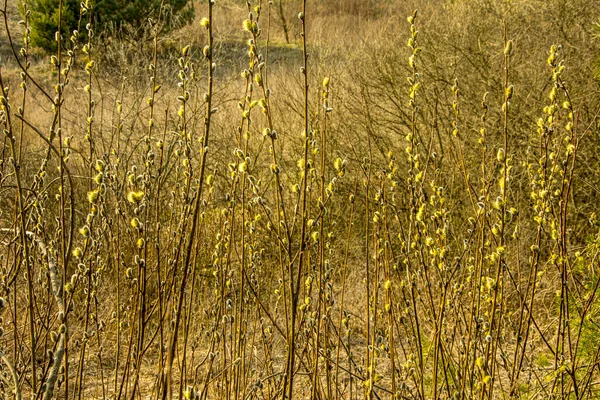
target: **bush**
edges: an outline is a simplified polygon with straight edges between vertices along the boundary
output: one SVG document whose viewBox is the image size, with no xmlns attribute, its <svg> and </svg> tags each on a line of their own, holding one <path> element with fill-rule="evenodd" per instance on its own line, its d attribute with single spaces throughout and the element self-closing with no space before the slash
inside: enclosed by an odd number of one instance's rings
<svg viewBox="0 0 600 400">
<path fill-rule="evenodd" d="M 59 15 L 58 0 L 37 0 L 28 3 L 28 8 L 31 12 L 29 19 L 31 30 L 31 44 L 35 47 L 41 48 L 48 52 L 54 51 L 56 47 L 55 34 L 58 28 Z M 70 30 L 74 29 L 77 23 L 78 7 L 78 2 L 75 0 L 66 0 L 63 4 L 63 9 L 61 29 L 63 36 Z M 20 3 L 20 10 L 23 15 L 26 8 Z"/>
<path fill-rule="evenodd" d="M 194 15 L 192 2 L 188 0 L 136 0 L 132 1 L 116 0 L 98 0 L 85 2 L 92 11 L 92 18 L 98 31 L 104 36 L 118 35 L 124 27 L 129 26 L 140 27 L 149 18 L 158 18 L 160 12 L 160 18 L 163 22 L 163 31 L 167 31 L 184 25 L 190 22 Z M 55 33 L 58 29 L 59 13 L 59 0 L 35 0 L 28 3 L 27 7 L 31 12 L 29 18 L 31 29 L 31 44 L 48 52 L 56 51 Z M 61 31 L 64 38 L 70 32 L 81 27 L 87 21 L 88 16 L 82 15 L 78 0 L 63 0 L 63 9 Z M 25 8 L 21 3 L 20 8 L 22 15 L 25 11 Z"/>
</svg>

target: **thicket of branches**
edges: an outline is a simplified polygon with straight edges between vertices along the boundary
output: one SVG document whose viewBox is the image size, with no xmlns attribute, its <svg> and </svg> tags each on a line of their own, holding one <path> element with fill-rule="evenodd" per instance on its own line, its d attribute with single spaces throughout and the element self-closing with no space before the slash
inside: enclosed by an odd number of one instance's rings
<svg viewBox="0 0 600 400">
<path fill-rule="evenodd" d="M 600 8 L 585 1 L 493 1 L 420 3 L 421 11 L 405 11 L 405 5 L 377 1 L 330 4 L 309 1 L 199 2 L 193 27 L 166 35 L 161 15 L 144 22 L 142 40 L 96 43 L 93 0 L 80 3 L 83 32 L 63 32 L 63 6 L 58 8 L 55 54 L 48 57 L 32 49 L 28 1 L 21 1 L 24 19 L 15 24 L 14 9 L 5 1 L 1 10 L 6 40 L 0 67 L 2 147 L 0 176 L 0 399 L 167 398 L 209 399 L 291 398 L 413 398 L 417 399 L 596 398 L 600 375 L 598 184 L 598 85 L 593 79 L 595 50 L 593 16 Z"/>
</svg>

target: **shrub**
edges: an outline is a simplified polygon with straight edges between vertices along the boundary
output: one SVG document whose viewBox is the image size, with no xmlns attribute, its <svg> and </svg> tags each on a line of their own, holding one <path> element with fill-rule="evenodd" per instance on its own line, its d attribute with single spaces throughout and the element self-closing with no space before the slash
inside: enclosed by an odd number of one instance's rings
<svg viewBox="0 0 600 400">
<path fill-rule="evenodd" d="M 31 11 L 29 18 L 30 27 L 32 31 L 31 36 L 31 45 L 41 48 L 48 52 L 52 51 L 56 48 L 55 33 L 58 29 L 59 13 L 58 0 L 37 0 L 27 4 L 27 9 Z M 66 0 L 63 4 L 61 31 L 63 36 L 68 32 L 69 28 L 75 29 L 77 22 L 77 14 L 78 2 L 75 0 Z M 20 4 L 21 13 L 24 14 L 25 10 L 25 6 Z"/>
<path fill-rule="evenodd" d="M 149 18 L 161 18 L 164 32 L 184 25 L 190 22 L 194 15 L 192 2 L 188 0 L 136 0 L 132 1 L 116 0 L 109 0 L 85 1 L 80 8 L 78 0 L 63 0 L 63 6 L 61 30 L 63 36 L 76 29 L 80 31 L 82 20 L 86 22 L 88 17 L 83 15 L 87 9 L 92 9 L 92 19 L 103 36 L 109 36 L 118 35 L 125 26 L 140 27 Z M 30 11 L 29 21 L 31 29 L 31 44 L 48 52 L 56 51 L 55 33 L 58 29 L 59 13 L 59 0 L 35 0 L 27 3 L 27 7 Z M 26 7 L 23 2 L 20 6 L 21 14 L 25 13 Z"/>
</svg>

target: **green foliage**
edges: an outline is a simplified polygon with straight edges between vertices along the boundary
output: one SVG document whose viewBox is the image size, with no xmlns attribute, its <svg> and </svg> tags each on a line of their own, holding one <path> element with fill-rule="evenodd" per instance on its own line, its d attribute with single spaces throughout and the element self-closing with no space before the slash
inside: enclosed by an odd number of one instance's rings
<svg viewBox="0 0 600 400">
<path fill-rule="evenodd" d="M 117 0 L 98 0 L 94 7 L 95 9 L 94 13 L 98 22 L 103 27 L 111 26 L 119 28 L 127 24 L 134 26 L 140 26 L 146 22 L 148 18 L 157 18 L 160 11 L 160 19 L 164 22 L 166 30 L 176 28 L 182 26 L 191 21 L 194 15 L 192 1 L 188 0 L 135 0 L 131 1 Z"/>
<path fill-rule="evenodd" d="M 98 0 L 86 2 L 92 12 L 92 17 L 97 31 L 105 36 L 118 35 L 124 28 L 129 26 L 138 28 L 144 26 L 150 18 L 161 20 L 163 33 L 182 26 L 190 22 L 195 17 L 191 0 L 135 0 L 131 1 L 119 0 Z M 31 12 L 29 19 L 31 30 L 31 44 L 48 52 L 53 52 L 56 48 L 55 34 L 58 28 L 59 14 L 59 0 L 34 0 L 27 3 L 27 7 Z M 63 37 L 68 37 L 69 32 L 77 29 L 81 31 L 89 16 L 82 14 L 78 0 L 63 0 L 61 31 Z M 22 3 L 20 7 L 22 15 L 25 9 Z M 139 29 L 133 31 L 142 33 Z"/>
<path fill-rule="evenodd" d="M 29 17 L 30 26 L 32 31 L 31 36 L 31 44 L 35 47 L 41 48 L 48 52 L 54 51 L 56 48 L 55 34 L 58 29 L 59 13 L 58 0 L 35 0 L 28 3 L 28 8 L 31 13 Z M 75 29 L 77 23 L 78 7 L 78 2 L 75 0 L 67 0 L 63 2 L 61 32 L 63 37 L 68 33 L 70 29 Z M 20 9 L 23 14 L 24 6 L 20 3 Z"/>
</svg>

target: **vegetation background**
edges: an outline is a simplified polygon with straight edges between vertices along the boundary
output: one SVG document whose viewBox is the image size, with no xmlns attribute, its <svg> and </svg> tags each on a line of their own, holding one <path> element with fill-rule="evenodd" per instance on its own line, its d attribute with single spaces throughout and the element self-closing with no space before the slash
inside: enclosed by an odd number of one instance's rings
<svg viewBox="0 0 600 400">
<path fill-rule="evenodd" d="M 3 26 L 0 38 L 0 125 L 3 130 L 0 173 L 0 399 L 177 398 L 200 399 L 335 399 L 596 398 L 600 395 L 599 209 L 600 177 L 600 1 L 592 0 L 239 0 L 154 2 L 94 2 L 4 0 L 0 5 Z M 123 13 L 119 22 L 107 19 L 115 9 Z"/>
</svg>

